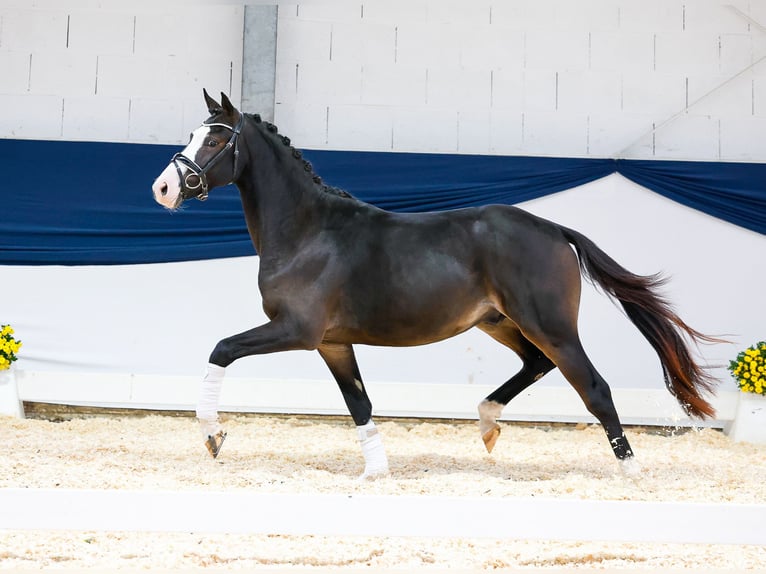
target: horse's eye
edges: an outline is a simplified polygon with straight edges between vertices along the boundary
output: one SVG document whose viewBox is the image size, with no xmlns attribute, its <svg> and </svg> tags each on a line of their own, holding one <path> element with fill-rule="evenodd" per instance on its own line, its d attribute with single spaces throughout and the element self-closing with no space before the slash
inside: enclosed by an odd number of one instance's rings
<svg viewBox="0 0 766 574">
<path fill-rule="evenodd" d="M 219 143 L 215 140 L 209 140 L 206 144 L 210 147 L 216 147 L 218 144 Z"/>
</svg>

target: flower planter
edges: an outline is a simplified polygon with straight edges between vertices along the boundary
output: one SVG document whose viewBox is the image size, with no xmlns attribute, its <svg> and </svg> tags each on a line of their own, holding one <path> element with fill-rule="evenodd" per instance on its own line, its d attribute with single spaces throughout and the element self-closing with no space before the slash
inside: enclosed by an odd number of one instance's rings
<svg viewBox="0 0 766 574">
<path fill-rule="evenodd" d="M 9 369 L 0 370 L 0 416 L 10 416 L 18 418 L 24 418 L 23 404 L 19 397 L 17 386 L 16 375 L 15 369 L 13 367 Z"/>
<path fill-rule="evenodd" d="M 753 393 L 744 392 L 740 392 L 738 402 L 735 418 L 731 427 L 729 435 L 735 442 L 748 442 L 758 444 L 766 444 L 766 396 Z"/>
</svg>

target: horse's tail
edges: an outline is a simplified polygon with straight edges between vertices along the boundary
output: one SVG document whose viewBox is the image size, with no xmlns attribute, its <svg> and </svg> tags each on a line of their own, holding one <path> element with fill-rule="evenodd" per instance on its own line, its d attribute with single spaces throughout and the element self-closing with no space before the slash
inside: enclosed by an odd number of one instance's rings
<svg viewBox="0 0 766 574">
<path fill-rule="evenodd" d="M 715 416 L 715 409 L 702 395 L 714 393 L 717 381 L 694 360 L 687 339 L 695 344 L 725 342 L 719 339 L 705 335 L 688 326 L 674 311 L 668 302 L 656 292 L 667 280 L 659 274 L 644 276 L 633 274 L 621 266 L 589 239 L 576 231 L 562 227 L 563 236 L 575 247 L 579 257 L 579 264 L 584 277 L 620 302 L 628 317 L 650 343 L 658 355 L 663 368 L 666 386 L 688 415 L 703 419 Z"/>
</svg>

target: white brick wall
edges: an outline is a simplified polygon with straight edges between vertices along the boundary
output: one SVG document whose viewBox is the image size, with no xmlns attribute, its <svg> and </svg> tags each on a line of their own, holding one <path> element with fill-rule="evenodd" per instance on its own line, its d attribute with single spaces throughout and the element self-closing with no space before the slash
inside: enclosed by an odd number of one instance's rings
<svg viewBox="0 0 766 574">
<path fill-rule="evenodd" d="M 186 142 L 189 131 L 206 116 L 201 94 L 203 86 L 213 93 L 227 91 L 236 103 L 240 97 L 242 58 L 243 7 L 220 5 L 207 7 L 197 4 L 188 5 L 181 13 L 170 8 L 152 8 L 149 3 L 141 3 L 134 9 L 129 6 L 83 10 L 50 9 L 51 2 L 28 8 L 19 2 L 0 6 L 0 105 L 9 112 L 0 119 L 0 137 L 175 143 Z M 226 30 L 224 34 L 210 35 L 211 30 Z"/>
<path fill-rule="evenodd" d="M 766 114 L 766 12 L 766 1 L 733 0 L 734 7 L 762 25 L 753 24 L 722 0 L 363 0 L 279 5 L 276 72 L 275 121 L 298 146 L 347 149 L 584 156 L 611 156 L 766 161 L 757 129 Z M 205 114 L 200 97 L 201 88 L 229 93 L 237 104 L 242 76 L 243 6 L 192 3 L 181 12 L 146 3 L 116 8 L 69 9 L 73 4 L 11 2 L 0 6 L 0 104 L 10 112 L 0 119 L 0 137 L 62 138 L 171 143 L 181 143 Z M 733 81 L 726 81 L 756 63 Z"/>
<path fill-rule="evenodd" d="M 613 157 L 623 152 L 624 157 L 766 161 L 763 146 L 754 141 L 748 122 L 766 117 L 766 60 L 732 81 L 718 87 L 766 54 L 766 32 L 719 0 L 525 0 L 509 2 L 490 0 L 434 0 L 371 2 L 280 6 L 277 61 L 276 122 L 300 146 L 378 150 Z M 735 7 L 766 26 L 766 9 L 758 2 L 735 0 Z M 310 117 L 313 128 L 295 123 Z"/>
</svg>

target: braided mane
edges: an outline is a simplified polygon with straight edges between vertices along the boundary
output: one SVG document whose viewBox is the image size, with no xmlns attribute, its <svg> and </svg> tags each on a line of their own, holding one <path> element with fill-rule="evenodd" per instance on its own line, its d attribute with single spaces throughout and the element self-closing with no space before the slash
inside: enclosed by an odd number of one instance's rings
<svg viewBox="0 0 766 574">
<path fill-rule="evenodd" d="M 289 137 L 279 134 L 277 126 L 267 121 L 263 120 L 259 114 L 255 114 L 245 113 L 244 115 L 256 123 L 264 126 L 266 131 L 279 141 L 290 150 L 292 156 L 297 161 L 301 161 L 304 169 L 309 175 L 315 184 L 324 192 L 333 195 L 345 198 L 353 198 L 353 196 L 346 191 L 336 187 L 325 184 L 320 176 L 314 172 L 313 167 L 310 162 L 304 159 L 301 150 L 292 146 Z"/>
</svg>

